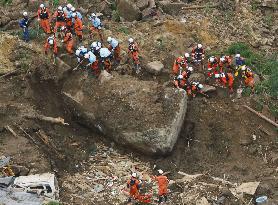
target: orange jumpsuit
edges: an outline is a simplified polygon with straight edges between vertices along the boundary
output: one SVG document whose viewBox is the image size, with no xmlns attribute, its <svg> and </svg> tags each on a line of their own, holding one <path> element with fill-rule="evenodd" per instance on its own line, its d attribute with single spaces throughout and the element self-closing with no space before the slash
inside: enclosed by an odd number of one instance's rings
<svg viewBox="0 0 278 205">
<path fill-rule="evenodd" d="M 58 28 L 60 28 L 66 25 L 65 18 L 66 18 L 64 12 L 62 11 L 56 11 L 53 16 L 54 19 L 55 17 L 56 21 L 54 29 L 55 34 L 56 33 Z"/>
<path fill-rule="evenodd" d="M 120 46 L 119 45 L 115 48 L 114 49 L 114 57 L 116 61 L 120 62 L 121 60 L 120 54 L 121 50 Z M 111 51 L 113 49 L 111 45 L 110 44 L 108 49 Z"/>
<path fill-rule="evenodd" d="M 129 181 L 128 179 L 127 186 L 130 189 L 129 192 L 131 198 L 136 199 L 138 198 L 139 194 L 140 183 L 139 180 L 135 179 L 130 179 Z"/>
<path fill-rule="evenodd" d="M 233 91 L 233 88 L 234 78 L 232 74 L 233 73 L 226 73 L 225 76 L 220 78 L 221 83 L 222 83 L 225 87 L 228 82 L 228 85 L 230 93 L 234 92 Z"/>
<path fill-rule="evenodd" d="M 42 8 L 40 8 L 37 13 L 38 15 L 38 19 L 40 19 L 40 25 L 43 29 L 45 33 L 49 34 L 51 33 L 50 22 L 49 17 L 50 19 L 50 14 L 48 8 L 40 9 Z"/>
<path fill-rule="evenodd" d="M 254 74 L 252 72 L 248 71 L 247 71 L 245 75 L 246 77 L 245 81 L 245 85 L 252 88 L 253 90 L 255 82 L 254 81 Z"/>
<path fill-rule="evenodd" d="M 134 63 L 134 64 L 138 65 L 140 64 L 139 57 L 139 51 L 138 44 L 134 42 L 132 43 L 130 43 L 128 47 L 129 51 L 129 54 L 132 59 L 133 59 Z"/>
<path fill-rule="evenodd" d="M 91 69 L 92 69 L 95 76 L 99 76 L 100 72 L 98 60 L 96 60 L 93 64 L 92 62 Z"/>
<path fill-rule="evenodd" d="M 232 63 L 232 57 L 228 56 L 225 56 L 225 61 L 223 62 L 220 61 L 219 64 L 220 72 L 224 72 L 225 68 L 225 67 L 229 69 L 231 69 Z"/>
<path fill-rule="evenodd" d="M 188 64 L 184 61 L 184 57 L 181 56 L 177 58 L 174 63 L 173 68 L 173 74 L 177 75 L 178 74 L 179 74 L 180 69 L 186 69 L 187 65 Z"/>
<path fill-rule="evenodd" d="M 76 15 L 75 19 L 74 28 L 75 32 L 79 39 L 80 40 L 82 40 L 83 36 L 82 29 L 83 29 L 83 25 L 81 19 L 79 19 Z"/>
<path fill-rule="evenodd" d="M 111 72 L 111 68 L 112 66 L 111 62 L 109 58 L 105 58 L 103 62 L 104 64 L 104 69 L 108 72 L 110 73 Z"/>
<path fill-rule="evenodd" d="M 155 180 L 157 181 L 159 190 L 158 194 L 159 196 L 166 195 L 168 192 L 167 187 L 168 189 L 168 178 L 166 176 L 160 175 L 162 176 L 155 176 Z"/>
<path fill-rule="evenodd" d="M 187 72 L 183 71 L 181 75 L 183 76 L 183 79 L 178 79 L 177 76 L 174 80 L 174 85 L 176 88 L 187 89 L 187 79 L 188 75 Z"/>
<path fill-rule="evenodd" d="M 211 63 L 208 59 L 208 77 L 212 77 L 213 74 L 217 74 L 218 72 L 217 67 L 218 69 L 219 63 L 219 61 L 216 57 L 213 63 L 212 61 Z"/>
<path fill-rule="evenodd" d="M 54 42 L 53 45 L 51 45 L 49 44 L 49 40 L 48 38 L 44 46 L 45 50 L 45 54 L 47 54 L 48 50 L 51 48 L 53 48 L 53 52 L 56 56 L 58 53 L 58 51 L 56 38 L 54 38 Z"/>
<path fill-rule="evenodd" d="M 94 37 L 92 36 L 96 33 L 98 33 L 100 39 L 103 43 L 103 37 L 101 29 L 96 28 L 93 26 L 90 27 L 91 34 L 90 35 L 92 39 Z"/>
<path fill-rule="evenodd" d="M 73 54 L 74 52 L 73 53 L 73 48 L 74 42 L 72 33 L 68 30 L 65 35 L 64 39 L 64 43 L 66 43 L 66 49 L 69 54 Z"/>
</svg>

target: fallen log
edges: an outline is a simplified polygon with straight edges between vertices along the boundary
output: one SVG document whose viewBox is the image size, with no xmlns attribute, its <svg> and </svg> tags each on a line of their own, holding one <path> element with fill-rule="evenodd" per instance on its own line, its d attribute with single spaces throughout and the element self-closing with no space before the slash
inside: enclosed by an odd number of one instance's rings
<svg viewBox="0 0 278 205">
<path fill-rule="evenodd" d="M 6 73 L 5 74 L 0 76 L 0 79 L 13 75 L 18 74 L 16 73 L 20 70 L 14 70 L 10 71 Z"/>
<path fill-rule="evenodd" d="M 30 119 L 35 119 L 48 122 L 55 124 L 69 125 L 69 123 L 65 123 L 63 118 L 59 117 L 56 118 L 44 116 L 45 115 L 34 114 L 36 115 L 27 115 L 23 117 Z"/>
<path fill-rule="evenodd" d="M 4 127 L 6 128 L 5 129 L 12 133 L 12 135 L 16 137 L 17 139 L 18 137 L 18 136 L 12 128 L 8 125 Z"/>
<path fill-rule="evenodd" d="M 219 3 L 217 4 L 210 5 L 198 6 L 194 6 L 186 7 L 182 7 L 182 10 L 186 10 L 197 9 L 212 8 L 216 8 L 221 4 Z"/>
<path fill-rule="evenodd" d="M 277 128 L 278 128 L 278 124 L 266 117 L 260 113 L 258 112 L 246 105 L 242 106 L 248 109 L 248 110 L 255 114 L 259 117 L 263 119 L 271 124 Z"/>
</svg>

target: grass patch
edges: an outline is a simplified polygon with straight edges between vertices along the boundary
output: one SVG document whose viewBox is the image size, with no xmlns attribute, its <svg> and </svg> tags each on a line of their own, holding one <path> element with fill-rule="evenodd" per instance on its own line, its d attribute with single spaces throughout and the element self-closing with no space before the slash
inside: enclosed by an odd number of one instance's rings
<svg viewBox="0 0 278 205">
<path fill-rule="evenodd" d="M 127 35 L 129 35 L 129 29 L 126 27 L 120 27 L 118 30 L 118 31 L 123 33 Z"/>
<path fill-rule="evenodd" d="M 62 203 L 51 201 L 52 202 L 49 202 L 46 204 L 43 205 L 62 205 Z"/>
</svg>

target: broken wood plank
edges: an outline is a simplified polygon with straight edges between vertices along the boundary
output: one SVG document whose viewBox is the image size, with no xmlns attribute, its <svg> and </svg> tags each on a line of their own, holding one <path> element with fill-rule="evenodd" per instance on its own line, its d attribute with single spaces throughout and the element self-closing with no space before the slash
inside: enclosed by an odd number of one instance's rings
<svg viewBox="0 0 278 205">
<path fill-rule="evenodd" d="M 23 117 L 30 119 L 37 119 L 43 121 L 49 122 L 55 124 L 69 125 L 69 123 L 65 123 L 63 118 L 59 117 L 55 118 L 42 115 L 36 114 L 32 115 L 26 115 Z"/>
<path fill-rule="evenodd" d="M 11 133 L 12 133 L 13 136 L 17 138 L 19 137 L 12 128 L 8 125 L 4 127 L 6 128 L 5 129 L 9 131 Z"/>
<path fill-rule="evenodd" d="M 219 6 L 221 4 L 219 3 L 217 4 L 210 5 L 198 6 L 194 6 L 186 7 L 182 7 L 182 10 L 186 10 L 197 9 L 212 8 L 215 8 Z"/>
<path fill-rule="evenodd" d="M 248 109 L 248 110 L 255 114 L 259 117 L 263 119 L 271 124 L 277 128 L 278 128 L 278 124 L 271 120 L 265 116 L 258 112 L 246 105 L 242 106 Z"/>
</svg>

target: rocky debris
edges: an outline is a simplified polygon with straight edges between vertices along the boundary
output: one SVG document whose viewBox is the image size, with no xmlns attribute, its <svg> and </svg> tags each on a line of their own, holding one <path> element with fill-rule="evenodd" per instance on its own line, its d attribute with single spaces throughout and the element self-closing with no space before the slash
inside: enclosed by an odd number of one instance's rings
<svg viewBox="0 0 278 205">
<path fill-rule="evenodd" d="M 215 92 L 216 90 L 217 89 L 213 86 L 207 85 L 205 83 L 203 89 L 202 87 L 202 92 L 206 93 L 209 92 Z"/>
<path fill-rule="evenodd" d="M 166 13 L 171 15 L 175 15 L 179 14 L 182 8 L 186 6 L 186 4 L 182 2 L 175 2 L 173 3 L 167 0 L 165 1 L 159 1 L 158 4 L 162 10 Z"/>
<path fill-rule="evenodd" d="M 101 71 L 101 73 L 98 78 L 101 84 L 102 84 L 110 80 L 112 80 L 110 79 L 114 77 L 113 76 L 105 70 Z"/>
<path fill-rule="evenodd" d="M 133 21 L 140 20 L 142 19 L 142 15 L 139 8 L 138 8 L 133 0 L 117 0 L 117 9 L 119 13 L 119 15 L 123 18 L 128 21 Z"/>
<path fill-rule="evenodd" d="M 205 82 L 205 75 L 202 73 L 192 73 L 189 78 L 188 80 L 191 82 L 193 81 L 203 83 Z"/>
<path fill-rule="evenodd" d="M 11 54 L 13 51 L 14 47 L 16 43 L 17 38 L 13 36 L 4 34 L 0 34 L 0 49 L 1 53 L 0 57 L 1 65 L 0 70 L 0 74 L 4 74 L 9 72 L 15 69 L 15 68 L 12 61 L 10 59 Z"/>
<path fill-rule="evenodd" d="M 152 61 L 154 62 L 149 62 L 146 66 L 146 70 L 151 73 L 157 75 L 164 69 L 164 66 L 162 62 L 158 61 Z"/>
<path fill-rule="evenodd" d="M 205 197 L 201 197 L 203 198 L 197 200 L 196 203 L 196 205 L 210 205 L 208 201 Z"/>
<path fill-rule="evenodd" d="M 130 76 L 123 76 L 115 74 L 112 79 L 103 84 L 99 85 L 99 82 L 93 79 L 79 80 L 75 84 L 77 89 L 73 90 L 71 86 L 73 82 L 69 80 L 69 85 L 65 84 L 64 91 L 70 96 L 75 96 L 82 91 L 84 98 L 79 102 L 74 98 L 68 106 L 74 114 L 76 109 L 80 111 L 76 113 L 79 123 L 92 127 L 95 127 L 108 137 L 121 144 L 132 148 L 146 154 L 165 154 L 171 152 L 176 142 L 183 123 L 186 112 L 187 102 L 187 97 L 186 93 L 179 92 L 173 88 L 165 88 L 161 89 L 157 83 L 148 81 L 142 81 Z M 68 105 L 68 100 L 64 103 Z M 147 145 L 152 144 L 152 146 Z"/>
<path fill-rule="evenodd" d="M 251 136 L 247 135 L 243 135 L 245 136 L 241 136 L 240 139 L 240 144 L 244 146 L 248 146 L 248 145 L 252 144 L 253 141 Z"/>
</svg>

